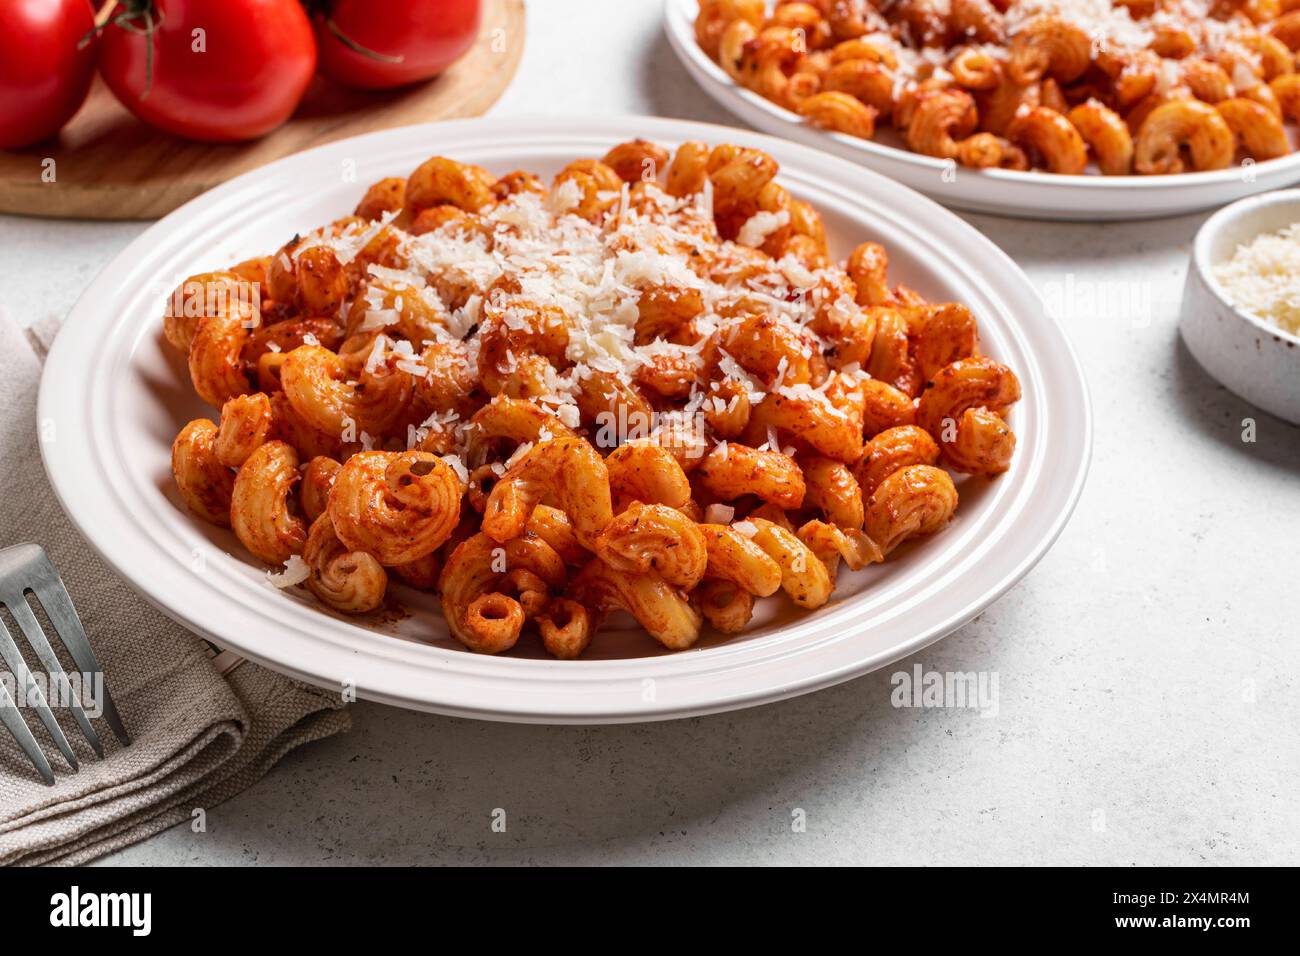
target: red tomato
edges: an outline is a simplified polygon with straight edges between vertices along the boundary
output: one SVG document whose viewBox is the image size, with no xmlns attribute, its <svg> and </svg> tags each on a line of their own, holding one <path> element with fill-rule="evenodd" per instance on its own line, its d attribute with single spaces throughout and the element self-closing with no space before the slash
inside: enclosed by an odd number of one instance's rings
<svg viewBox="0 0 1300 956">
<path fill-rule="evenodd" d="M 111 22 L 101 36 L 101 74 L 118 99 L 139 118 L 156 127 L 187 138 L 217 143 L 257 138 L 280 126 L 297 107 L 315 71 L 316 50 L 309 20 L 296 0 L 152 0 L 145 12 Z"/>
<path fill-rule="evenodd" d="M 93 11 L 88 0 L 0 0 L 0 148 L 18 148 L 39 142 L 56 134 L 84 102 L 94 74 L 95 51 L 93 39 L 79 50 L 79 45 L 94 29 Z"/>
<path fill-rule="evenodd" d="M 379 4 L 371 0 L 312 0 L 313 21 L 320 53 L 320 72 L 341 84 L 364 89 L 386 89 L 425 80 L 434 77 L 467 51 L 477 37 L 481 15 L 481 0 L 388 0 Z"/>
</svg>

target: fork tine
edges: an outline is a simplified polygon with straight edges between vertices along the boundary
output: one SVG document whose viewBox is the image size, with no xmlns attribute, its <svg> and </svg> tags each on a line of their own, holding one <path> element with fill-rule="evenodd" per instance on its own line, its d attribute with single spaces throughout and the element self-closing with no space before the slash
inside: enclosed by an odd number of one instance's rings
<svg viewBox="0 0 1300 956">
<path fill-rule="evenodd" d="M 66 737 L 58 724 L 43 695 L 27 667 L 15 642 L 7 627 L 0 620 L 0 655 L 13 673 L 16 679 L 26 690 L 26 699 L 33 707 L 42 723 L 73 770 L 79 769 L 79 764 Z"/>
<path fill-rule="evenodd" d="M 4 724 L 33 763 L 47 785 L 54 785 L 55 777 L 49 763 L 23 719 L 4 685 L 0 683 L 0 723 Z"/>
<path fill-rule="evenodd" d="M 60 638 L 82 674 L 100 674 L 103 697 L 101 710 L 110 727 L 123 745 L 129 745 L 131 740 L 120 717 L 106 683 L 102 681 L 102 670 L 87 639 L 83 626 L 59 574 L 43 549 L 39 549 L 39 555 L 34 563 L 37 573 L 28 585 L 35 593 Z M 94 697 L 93 688 L 89 693 Z"/>
<path fill-rule="evenodd" d="M 15 601 L 5 600 L 6 596 L 0 593 L 0 600 L 4 600 L 13 616 L 29 642 L 35 650 L 51 679 L 66 676 L 60 663 L 24 596 L 20 594 Z M 98 755 L 102 757 L 104 753 L 102 744 L 97 734 L 91 725 L 81 705 L 74 694 L 69 703 L 73 716 L 85 737 Z"/>
</svg>

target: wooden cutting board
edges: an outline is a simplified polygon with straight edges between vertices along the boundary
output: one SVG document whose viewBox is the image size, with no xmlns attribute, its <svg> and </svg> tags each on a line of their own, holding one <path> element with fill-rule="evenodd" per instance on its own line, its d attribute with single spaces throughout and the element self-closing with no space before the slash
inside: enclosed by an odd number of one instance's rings
<svg viewBox="0 0 1300 956">
<path fill-rule="evenodd" d="M 257 142 L 230 145 L 194 143 L 170 136 L 136 120 L 97 77 L 86 103 L 56 140 L 21 151 L 0 151 L 0 212 L 52 217 L 107 219 L 147 219 L 160 217 L 217 184 L 283 156 L 346 137 L 397 126 L 482 114 L 502 95 L 516 71 L 525 42 L 524 0 L 484 0 L 482 30 L 473 47 L 443 74 L 425 84 L 405 90 L 372 93 L 345 89 L 316 78 L 295 115 L 283 126 Z"/>
</svg>

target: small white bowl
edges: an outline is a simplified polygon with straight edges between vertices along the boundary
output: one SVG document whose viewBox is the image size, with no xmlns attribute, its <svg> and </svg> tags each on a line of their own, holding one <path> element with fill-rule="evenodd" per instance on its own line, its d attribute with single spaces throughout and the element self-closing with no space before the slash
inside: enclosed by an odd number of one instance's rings
<svg viewBox="0 0 1300 956">
<path fill-rule="evenodd" d="M 1207 220 L 1196 235 L 1181 308 L 1180 331 L 1189 350 L 1210 375 L 1243 399 L 1293 424 L 1300 424 L 1300 338 L 1236 307 L 1214 275 L 1215 267 L 1231 258 L 1240 244 L 1300 221 L 1300 188 L 1249 197 L 1227 206 Z"/>
</svg>

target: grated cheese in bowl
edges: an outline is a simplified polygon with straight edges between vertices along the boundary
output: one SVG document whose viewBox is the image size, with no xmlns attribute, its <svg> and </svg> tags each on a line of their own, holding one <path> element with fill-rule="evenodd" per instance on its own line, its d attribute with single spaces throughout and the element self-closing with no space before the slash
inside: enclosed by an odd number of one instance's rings
<svg viewBox="0 0 1300 956">
<path fill-rule="evenodd" d="M 1249 242 L 1239 245 L 1232 257 L 1215 267 L 1214 276 L 1234 306 L 1293 335 L 1300 335 L 1300 221 L 1275 232 L 1261 234 Z"/>
</svg>

